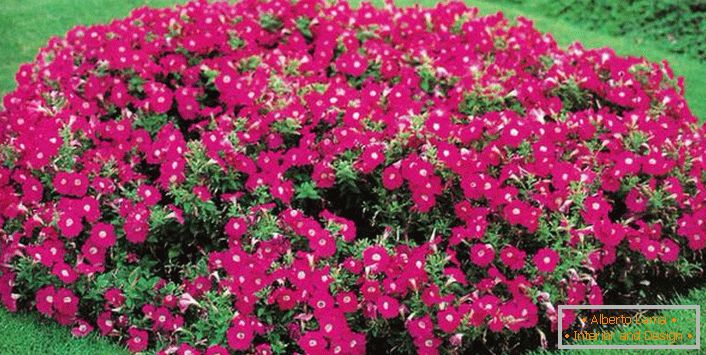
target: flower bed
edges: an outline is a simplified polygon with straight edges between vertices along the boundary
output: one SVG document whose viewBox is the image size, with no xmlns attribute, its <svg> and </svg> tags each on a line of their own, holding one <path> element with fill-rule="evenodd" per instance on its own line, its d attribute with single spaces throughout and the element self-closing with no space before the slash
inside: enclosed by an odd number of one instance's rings
<svg viewBox="0 0 706 355">
<path fill-rule="evenodd" d="M 639 282 L 647 270 L 664 275 L 691 275 L 702 266 L 699 251 L 706 246 L 702 131 L 684 101 L 682 80 L 673 76 L 668 65 L 620 57 L 609 49 L 587 50 L 577 44 L 564 51 L 523 18 L 513 25 L 500 15 L 482 17 L 461 3 L 439 4 L 434 9 L 332 5 L 317 0 L 263 2 L 247 0 L 237 4 L 194 2 L 171 9 L 143 9 L 108 25 L 74 28 L 63 39 L 53 39 L 33 63 L 22 66 L 17 75 L 18 88 L 4 98 L 0 119 L 0 301 L 7 309 L 32 308 L 83 335 L 93 331 L 121 340 L 131 351 L 161 350 L 167 353 L 331 353 L 464 351 L 496 333 L 496 340 L 529 334 L 539 339 L 557 324 L 556 304 L 602 304 L 610 270 L 624 270 L 622 282 Z"/>
</svg>

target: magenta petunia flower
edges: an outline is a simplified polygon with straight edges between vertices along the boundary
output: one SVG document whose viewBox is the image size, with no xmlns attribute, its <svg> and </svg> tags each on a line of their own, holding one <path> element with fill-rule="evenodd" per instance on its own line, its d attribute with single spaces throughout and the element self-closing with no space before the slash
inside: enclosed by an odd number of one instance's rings
<svg viewBox="0 0 706 355">
<path fill-rule="evenodd" d="M 383 295 L 376 300 L 377 309 L 381 316 L 386 319 L 390 319 L 398 317 L 400 314 L 400 303 L 394 298 L 389 296 Z"/>
<path fill-rule="evenodd" d="M 43 314 L 50 317 L 54 314 L 54 306 L 56 294 L 56 289 L 52 286 L 46 286 L 37 291 L 35 298 L 35 305 L 38 311 Z"/>
<path fill-rule="evenodd" d="M 130 337 L 127 341 L 127 345 L 128 349 L 132 352 L 139 352 L 145 350 L 149 344 L 149 335 L 147 331 L 133 327 L 127 330 Z"/>
<path fill-rule="evenodd" d="M 363 251 L 363 260 L 365 267 L 369 268 L 373 272 L 380 272 L 384 271 L 387 267 L 390 261 L 390 257 L 387 251 L 384 247 L 378 246 L 370 246 Z"/>
<path fill-rule="evenodd" d="M 110 306 L 115 308 L 120 307 L 125 303 L 126 298 L 123 292 L 118 288 L 113 287 L 109 289 L 104 293 L 104 297 L 106 304 Z"/>
<path fill-rule="evenodd" d="M 670 239 L 665 239 L 662 240 L 660 253 L 659 258 L 664 262 L 670 263 L 675 262 L 678 258 L 680 251 L 680 247 L 677 243 Z"/>
<path fill-rule="evenodd" d="M 69 265 L 62 262 L 58 262 L 60 263 L 56 263 L 52 269 L 52 273 L 60 280 L 66 284 L 71 284 L 77 280 L 78 276 L 74 270 Z"/>
<path fill-rule="evenodd" d="M 518 248 L 511 246 L 505 246 L 500 252 L 500 257 L 502 262 L 512 270 L 518 270 L 523 268 L 525 264 L 526 253 Z"/>
<path fill-rule="evenodd" d="M 486 267 L 494 260 L 495 256 L 495 252 L 493 248 L 490 244 L 475 244 L 471 247 L 470 254 L 471 261 L 475 264 L 482 267 Z"/>
<path fill-rule="evenodd" d="M 246 233 L 248 228 L 248 224 L 245 218 L 241 217 L 233 217 L 235 218 L 230 218 L 226 224 L 225 229 L 225 234 L 232 240 L 230 241 L 236 242 Z"/>
<path fill-rule="evenodd" d="M 538 271 L 548 273 L 553 272 L 560 260 L 559 254 L 555 251 L 549 248 L 543 248 L 538 250 L 533 257 L 533 261 Z"/>
<path fill-rule="evenodd" d="M 88 322 L 79 319 L 77 322 L 76 326 L 71 330 L 72 335 L 76 337 L 83 337 L 88 335 L 92 332 L 94 328 Z"/>
<path fill-rule="evenodd" d="M 451 308 L 446 309 L 441 311 L 437 314 L 437 319 L 438 327 L 443 331 L 447 333 L 453 333 L 457 329 L 461 322 L 462 317 L 455 309 Z"/>
<path fill-rule="evenodd" d="M 231 349 L 238 351 L 243 351 L 249 349 L 251 346 L 253 338 L 253 334 L 251 330 L 243 326 L 234 326 L 229 328 L 226 335 L 228 344 Z"/>
<path fill-rule="evenodd" d="M 105 336 L 109 334 L 113 331 L 114 327 L 114 320 L 113 322 L 111 311 L 105 311 L 100 313 L 97 319 L 96 323 L 101 335 Z"/>
<path fill-rule="evenodd" d="M 227 349 L 223 346 L 216 344 L 217 345 L 212 345 L 208 347 L 204 353 L 206 355 L 228 355 L 229 353 Z"/>
<path fill-rule="evenodd" d="M 325 353 L 328 346 L 328 343 L 321 333 L 313 331 L 309 331 L 302 336 L 296 343 L 307 353 L 314 354 Z"/>
<path fill-rule="evenodd" d="M 115 245 L 117 239 L 114 228 L 111 224 L 103 223 L 96 223 L 91 230 L 90 236 L 90 240 L 97 246 L 101 248 L 109 248 Z"/>
</svg>

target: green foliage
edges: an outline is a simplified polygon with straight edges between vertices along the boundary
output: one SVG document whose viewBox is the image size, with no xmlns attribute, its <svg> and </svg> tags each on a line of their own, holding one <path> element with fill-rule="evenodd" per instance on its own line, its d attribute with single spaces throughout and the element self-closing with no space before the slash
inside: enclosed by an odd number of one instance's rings
<svg viewBox="0 0 706 355">
<path fill-rule="evenodd" d="M 155 135 L 159 130 L 162 127 L 169 121 L 169 117 L 165 114 L 148 114 L 138 113 L 137 117 L 134 121 L 134 125 L 138 128 L 143 128 L 148 131 L 151 135 Z"/>
<path fill-rule="evenodd" d="M 282 21 L 277 17 L 272 14 L 266 13 L 261 16 L 260 21 L 262 28 L 270 32 L 274 32 L 281 28 L 283 25 Z"/>
<path fill-rule="evenodd" d="M 489 95 L 477 92 L 465 93 L 464 100 L 459 105 L 459 112 L 469 116 L 478 116 L 488 112 L 492 112 L 501 111 L 507 109 L 523 114 L 523 109 L 521 104 L 513 97 L 509 96 L 505 97 L 501 97 L 494 95 Z"/>
<path fill-rule="evenodd" d="M 302 34 L 306 39 L 312 39 L 313 35 L 309 27 L 311 22 L 309 18 L 302 16 L 303 17 L 299 17 L 296 21 L 297 27 Z"/>
<path fill-rule="evenodd" d="M 245 44 L 245 42 L 240 38 L 234 35 L 233 35 L 229 38 L 229 42 L 228 42 L 232 49 L 236 50 L 244 46 Z"/>
<path fill-rule="evenodd" d="M 311 181 L 306 181 L 296 186 L 296 199 L 311 199 L 316 200 L 321 198 L 314 183 Z"/>
</svg>

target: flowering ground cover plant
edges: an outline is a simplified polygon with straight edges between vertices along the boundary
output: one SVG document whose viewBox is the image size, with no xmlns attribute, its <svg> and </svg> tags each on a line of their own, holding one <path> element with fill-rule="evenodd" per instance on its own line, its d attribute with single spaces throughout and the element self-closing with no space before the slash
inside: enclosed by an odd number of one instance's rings
<svg viewBox="0 0 706 355">
<path fill-rule="evenodd" d="M 16 90 L 4 97 L 0 120 L 0 301 L 8 310 L 33 309 L 70 327 L 77 337 L 94 332 L 117 339 L 132 350 L 185 354 L 268 353 L 462 352 L 496 339 L 532 338 L 544 344 L 546 332 L 557 327 L 557 304 L 601 304 L 619 269 L 622 284 L 640 281 L 647 272 L 681 278 L 702 270 L 701 250 L 706 246 L 703 131 L 685 103 L 682 80 L 673 76 L 667 64 L 620 57 L 609 49 L 587 50 L 576 44 L 565 50 L 522 18 L 512 25 L 501 14 L 482 17 L 462 3 L 449 2 L 431 9 L 363 6 L 352 10 L 345 2 L 245 0 L 236 4 L 195 2 L 171 9 L 143 9 L 108 25 L 76 28 L 43 48 L 34 62 L 19 68 Z"/>
</svg>

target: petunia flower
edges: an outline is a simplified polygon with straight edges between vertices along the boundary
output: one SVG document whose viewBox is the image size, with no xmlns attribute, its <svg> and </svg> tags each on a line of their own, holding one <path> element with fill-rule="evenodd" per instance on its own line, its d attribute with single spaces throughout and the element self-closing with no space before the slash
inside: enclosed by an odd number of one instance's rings
<svg viewBox="0 0 706 355">
<path fill-rule="evenodd" d="M 550 273 L 553 272 L 560 260 L 559 254 L 555 251 L 549 248 L 542 248 L 536 252 L 532 259 L 538 271 Z"/>
</svg>

